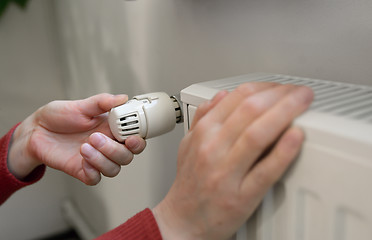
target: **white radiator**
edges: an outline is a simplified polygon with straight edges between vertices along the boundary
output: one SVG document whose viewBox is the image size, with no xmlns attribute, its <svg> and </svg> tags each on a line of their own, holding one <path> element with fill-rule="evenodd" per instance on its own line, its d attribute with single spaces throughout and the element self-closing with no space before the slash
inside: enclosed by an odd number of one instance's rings
<svg viewBox="0 0 372 240">
<path fill-rule="evenodd" d="M 185 121 L 185 131 L 187 131 L 195 113 L 197 106 L 204 101 L 210 99 L 219 91 L 225 89 L 230 91 L 245 82 L 256 81 L 264 81 L 295 84 L 309 86 L 314 90 L 315 96 L 314 102 L 306 113 L 295 120 L 294 124 L 300 126 L 305 131 L 306 137 L 301 153 L 294 165 L 290 168 L 281 181 L 268 192 L 261 206 L 250 220 L 237 232 L 236 239 L 265 240 L 372 240 L 372 87 L 289 76 L 259 73 L 195 84 L 181 91 L 181 99 L 184 105 Z"/>
</svg>

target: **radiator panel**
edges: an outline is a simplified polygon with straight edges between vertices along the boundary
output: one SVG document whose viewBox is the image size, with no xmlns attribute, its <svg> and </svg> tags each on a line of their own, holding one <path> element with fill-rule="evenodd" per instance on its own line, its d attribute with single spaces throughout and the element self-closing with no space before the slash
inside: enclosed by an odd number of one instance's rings
<svg viewBox="0 0 372 240">
<path fill-rule="evenodd" d="M 311 240 L 315 239 L 354 240 L 372 239 L 372 191 L 369 186 L 372 182 L 372 104 L 371 87 L 312 79 L 260 73 L 241 76 L 192 85 L 181 92 L 181 99 L 184 104 L 187 119 L 191 122 L 197 106 L 202 102 L 213 97 L 217 92 L 223 89 L 231 91 L 244 82 L 255 81 L 268 81 L 306 85 L 312 87 L 315 93 L 315 99 L 309 110 L 303 115 L 295 120 L 294 124 L 301 127 L 305 131 L 306 139 L 300 155 L 293 166 L 289 169 L 285 175 L 267 194 L 261 206 L 250 220 L 237 234 L 236 239 L 277 240 Z M 185 131 L 187 131 L 189 124 L 185 124 Z"/>
</svg>

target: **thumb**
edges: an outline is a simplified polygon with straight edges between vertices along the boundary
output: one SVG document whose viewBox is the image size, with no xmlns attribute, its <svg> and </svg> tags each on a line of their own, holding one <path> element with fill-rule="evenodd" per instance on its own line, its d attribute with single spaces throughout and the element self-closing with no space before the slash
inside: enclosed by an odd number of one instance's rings
<svg viewBox="0 0 372 240">
<path fill-rule="evenodd" d="M 128 99 L 128 96 L 124 94 L 116 95 L 114 95 L 106 93 L 102 93 L 102 94 L 95 95 L 85 99 L 81 100 L 78 101 L 78 107 L 81 112 L 85 115 L 91 117 L 97 116 L 103 113 L 107 112 L 112 108 L 120 105 L 125 103 Z"/>
</svg>

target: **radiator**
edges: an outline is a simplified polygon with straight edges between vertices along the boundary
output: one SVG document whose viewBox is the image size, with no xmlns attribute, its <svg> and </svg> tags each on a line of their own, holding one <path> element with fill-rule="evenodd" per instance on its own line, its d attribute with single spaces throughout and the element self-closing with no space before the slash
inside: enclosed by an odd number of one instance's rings
<svg viewBox="0 0 372 240">
<path fill-rule="evenodd" d="M 250 219 L 236 234 L 235 239 L 264 240 L 372 240 L 372 115 L 372 88 L 365 86 L 274 74 L 257 73 L 195 84 L 181 90 L 181 99 L 183 103 L 185 118 L 185 132 L 189 128 L 198 105 L 204 101 L 211 99 L 219 90 L 226 90 L 231 91 L 242 83 L 254 81 L 286 83 L 309 86 L 314 90 L 315 96 L 314 101 L 307 112 L 295 120 L 293 124 L 301 127 L 307 136 L 299 157 L 282 178 L 266 195 L 261 205 Z"/>
</svg>

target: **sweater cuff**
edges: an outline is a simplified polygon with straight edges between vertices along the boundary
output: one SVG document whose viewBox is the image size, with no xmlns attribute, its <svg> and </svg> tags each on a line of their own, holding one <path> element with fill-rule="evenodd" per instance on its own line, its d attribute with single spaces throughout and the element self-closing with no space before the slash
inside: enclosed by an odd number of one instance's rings
<svg viewBox="0 0 372 240">
<path fill-rule="evenodd" d="M 20 123 L 16 124 L 9 132 L 0 139 L 0 187 L 1 191 L 0 198 L 0 205 L 9 197 L 16 191 L 24 187 L 32 184 L 36 182 L 41 179 L 44 174 L 45 170 L 45 165 L 41 165 L 34 169 L 25 179 L 21 180 L 18 179 L 9 171 L 7 163 L 9 145 L 11 141 L 13 133 Z"/>
<path fill-rule="evenodd" d="M 124 239 L 129 240 L 162 240 L 161 234 L 155 219 L 152 212 L 148 207 L 142 211 L 138 213 L 126 222 L 114 229 L 100 236 L 95 240 L 102 240 L 106 239 L 115 240 L 120 240 Z"/>
</svg>

